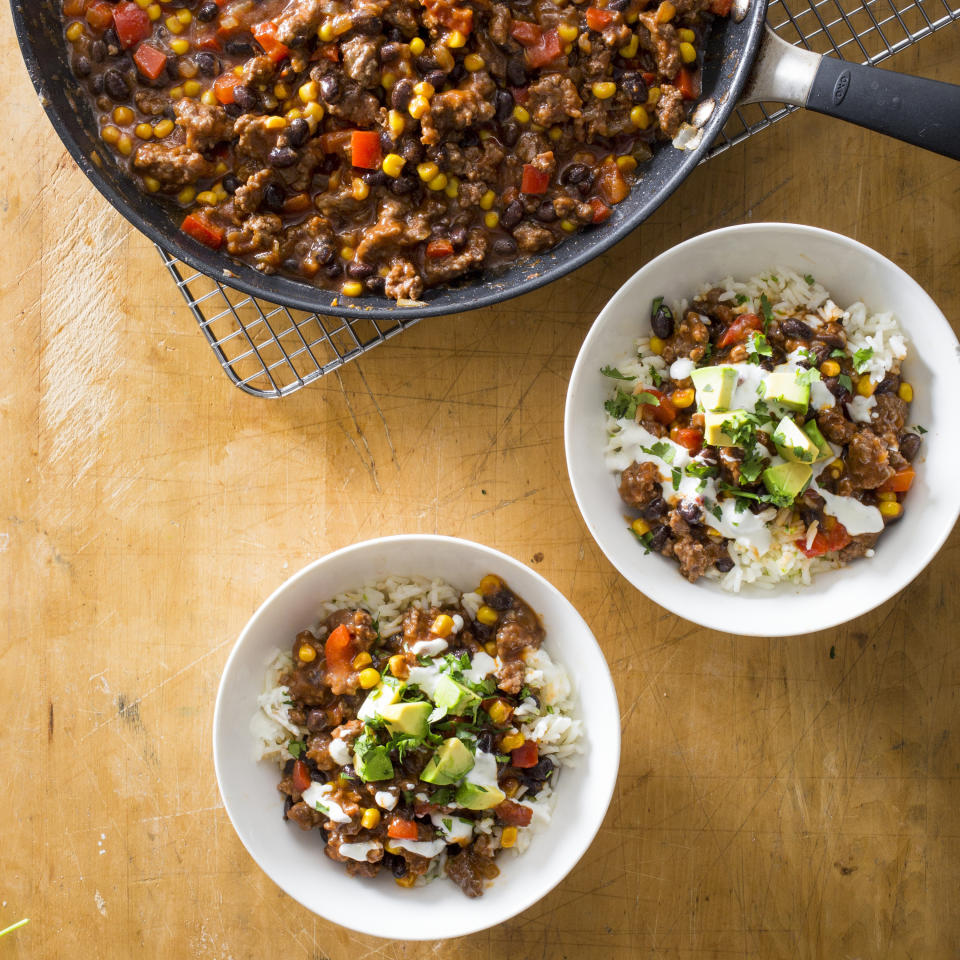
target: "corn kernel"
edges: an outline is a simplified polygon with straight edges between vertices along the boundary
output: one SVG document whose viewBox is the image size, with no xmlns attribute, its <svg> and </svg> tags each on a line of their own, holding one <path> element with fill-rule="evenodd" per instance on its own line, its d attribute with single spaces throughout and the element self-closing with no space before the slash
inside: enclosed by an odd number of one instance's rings
<svg viewBox="0 0 960 960">
<path fill-rule="evenodd" d="M 639 129 L 646 129 L 650 123 L 650 118 L 646 109 L 640 105 L 635 105 L 630 112 L 630 118 L 633 125 Z"/>
<path fill-rule="evenodd" d="M 268 116 L 264 123 L 265 128 L 272 130 L 284 129 L 286 127 L 287 123 L 285 118 L 281 116 Z"/>
<path fill-rule="evenodd" d="M 454 199 L 459 195 L 459 190 L 460 182 L 458 178 L 454 177 L 450 177 L 447 185 L 444 190 L 445 193 L 449 198 Z"/>
<path fill-rule="evenodd" d="M 372 663 L 372 657 L 368 652 L 364 651 L 355 656 L 352 662 L 353 668 L 358 670 L 364 668 Z"/>
<path fill-rule="evenodd" d="M 396 83 L 398 78 L 396 74 L 386 70 L 381 76 L 380 82 L 382 87 L 386 90 L 391 90 Z"/>
<path fill-rule="evenodd" d="M 194 199 L 196 195 L 196 191 L 194 187 L 189 186 L 184 188 L 178 193 L 177 198 L 178 202 L 184 205 L 191 203 Z"/>
<path fill-rule="evenodd" d="M 856 385 L 856 391 L 860 396 L 867 397 L 872 396 L 877 386 L 871 381 L 870 376 L 866 375 L 859 378 Z"/>
<path fill-rule="evenodd" d="M 375 669 L 370 667 L 360 671 L 358 678 L 360 685 L 363 689 L 371 689 L 379 684 L 381 678 L 380 673 Z M 343 291 L 344 295 L 349 296 L 355 296 L 362 292 L 362 285 L 358 280 L 353 282 L 344 284 Z M 347 287 L 355 286 L 359 288 L 354 292 L 347 293 Z"/>
<path fill-rule="evenodd" d="M 155 21 L 159 19 L 162 14 L 162 8 L 156 3 L 150 3 L 146 8 L 148 16 L 151 21 Z"/>
<path fill-rule="evenodd" d="M 433 85 L 426 81 L 422 81 L 414 85 L 414 94 L 424 97 L 428 99 L 435 94 L 435 89 Z"/>
<path fill-rule="evenodd" d="M 496 199 L 496 195 L 494 191 L 488 189 L 480 199 L 479 204 L 482 210 L 491 210 Z"/>
<path fill-rule="evenodd" d="M 229 169 L 226 163 L 222 161 L 218 161 L 215 167 L 215 171 L 216 175 L 221 176 L 227 173 Z"/>
<path fill-rule="evenodd" d="M 495 641 L 489 641 L 484 644 L 484 649 L 486 653 L 490 656 L 495 658 L 498 654 L 497 645 Z"/>
<path fill-rule="evenodd" d="M 358 177 L 353 179 L 352 184 L 352 195 L 355 200 L 362 201 L 366 199 L 369 195 L 369 185 L 362 179 Z"/>
<path fill-rule="evenodd" d="M 119 141 L 122 132 L 116 127 L 112 125 L 105 125 L 101 131 L 101 138 L 109 144 L 114 145 Z"/>
<path fill-rule="evenodd" d="M 510 752 L 522 746 L 526 740 L 523 734 L 518 732 L 518 733 L 504 735 L 501 740 L 500 744 L 502 752 Z"/>
<path fill-rule="evenodd" d="M 504 585 L 498 576 L 492 574 L 488 574 L 482 578 L 478 587 L 478 592 L 483 596 L 488 596 L 499 592 Z"/>
<path fill-rule="evenodd" d="M 388 663 L 391 674 L 399 679 L 405 679 L 409 673 L 409 667 L 403 655 L 399 654 L 390 657 Z"/>
<path fill-rule="evenodd" d="M 900 399 L 907 403 L 911 403 L 913 400 L 913 389 L 911 384 L 907 382 L 902 382 L 898 389 L 898 395 Z"/>
<path fill-rule="evenodd" d="M 639 18 L 639 11 L 635 10 L 632 10 L 626 14 L 625 19 L 626 24 L 633 24 L 637 22 Z"/>
<path fill-rule="evenodd" d="M 169 94 L 170 98 L 174 100 L 178 100 L 183 97 L 183 88 L 180 86 L 175 86 L 169 90 Z"/>
<path fill-rule="evenodd" d="M 273 90 L 274 95 L 278 100 L 283 101 L 287 100 L 290 96 L 290 89 L 283 83 L 276 83 Z"/>
<path fill-rule="evenodd" d="M 381 814 L 377 808 L 372 807 L 365 810 L 361 818 L 361 824 L 364 828 L 372 830 L 379 825 L 381 818 Z"/>
<path fill-rule="evenodd" d="M 521 104 L 515 104 L 513 111 L 513 115 L 514 119 L 523 124 L 529 123 L 530 119 L 530 114 Z"/>
<path fill-rule="evenodd" d="M 322 105 L 316 102 L 309 102 L 304 108 L 303 113 L 306 118 L 315 122 L 319 122 L 324 117 L 325 111 Z"/>
<path fill-rule="evenodd" d="M 566 43 L 570 43 L 576 40 L 579 33 L 579 30 L 577 26 L 570 24 L 560 24 L 557 29 L 560 39 Z"/>
<path fill-rule="evenodd" d="M 677 33 L 678 39 L 685 42 L 694 43 L 696 38 L 693 30 L 688 28 L 678 28 Z"/>
<path fill-rule="evenodd" d="M 190 47 L 189 41 L 183 38 L 178 38 L 171 41 L 170 46 L 172 51 L 177 54 L 180 55 L 187 53 Z"/>
<path fill-rule="evenodd" d="M 467 40 L 466 36 L 459 30 L 452 30 L 447 35 L 444 41 L 445 46 L 452 49 L 462 48 L 466 44 Z"/>
<path fill-rule="evenodd" d="M 665 344 L 664 340 L 656 336 L 651 336 L 649 339 L 649 345 L 651 352 L 659 356 L 663 351 Z"/>
<path fill-rule="evenodd" d="M 399 177 L 402 172 L 405 162 L 404 158 L 398 154 L 394 153 L 388 153 L 384 158 L 382 162 L 382 168 L 384 173 L 393 178 Z"/>
<path fill-rule="evenodd" d="M 482 605 L 478 610 L 476 616 L 477 621 L 487 626 L 492 626 L 498 622 L 499 616 L 496 610 L 486 605 Z"/>
<path fill-rule="evenodd" d="M 648 89 L 647 106 L 655 106 L 659 101 L 661 94 L 661 89 L 658 87 L 652 87 Z"/>
<path fill-rule="evenodd" d="M 655 18 L 657 23 L 666 23 L 673 19 L 676 14 L 676 9 L 673 3 L 668 0 L 662 0 L 657 10 Z"/>
<path fill-rule="evenodd" d="M 616 163 L 617 167 L 624 173 L 629 173 L 636 169 L 637 165 L 637 161 L 633 156 L 627 155 L 623 155 L 617 158 Z"/>
<path fill-rule="evenodd" d="M 410 102 L 407 110 L 414 119 L 419 119 L 429 111 L 430 107 L 429 101 L 424 96 L 414 96 Z"/>
<path fill-rule="evenodd" d="M 512 714 L 513 708 L 501 699 L 496 699 L 487 710 L 487 712 L 493 722 L 498 725 L 504 725 Z"/>
<path fill-rule="evenodd" d="M 639 537 L 641 537 L 650 532 L 650 528 L 649 523 L 642 518 L 636 518 L 631 524 L 632 531 Z"/>
<path fill-rule="evenodd" d="M 133 145 L 130 137 L 126 134 L 122 134 L 116 145 L 118 151 L 124 156 L 128 156 L 132 153 Z"/>
<path fill-rule="evenodd" d="M 211 88 L 202 93 L 200 99 L 205 105 L 212 106 L 216 106 L 218 102 L 216 95 Z"/>
<path fill-rule="evenodd" d="M 430 628 L 430 632 L 438 637 L 445 638 L 450 635 L 454 627 L 454 623 L 451 617 L 446 614 L 440 614 L 433 622 Z"/>
<path fill-rule="evenodd" d="M 352 260 L 355 254 L 355 249 L 348 245 L 343 246 L 340 251 L 341 257 L 345 260 Z"/>
<path fill-rule="evenodd" d="M 189 9 L 183 8 L 178 10 L 176 16 L 180 23 L 184 25 L 189 25 L 192 21 L 192 14 Z"/>
<path fill-rule="evenodd" d="M 834 360 L 825 360 L 820 367 L 820 372 L 824 375 L 830 377 L 834 377 L 839 375 L 841 368 L 839 364 Z"/>
<path fill-rule="evenodd" d="M 886 519 L 894 519 L 899 517 L 902 513 L 902 505 L 896 501 L 881 501 L 878 508 L 882 516 Z"/>
<path fill-rule="evenodd" d="M 626 45 L 619 49 L 620 56 L 626 59 L 632 59 L 637 53 L 639 43 L 637 35 L 635 33 Z"/>
<path fill-rule="evenodd" d="M 431 162 L 424 162 L 417 165 L 417 171 L 418 175 L 423 182 L 428 182 L 436 177 L 439 172 L 438 164 Z"/>
<path fill-rule="evenodd" d="M 443 173 L 439 173 L 427 183 L 428 188 L 436 192 L 443 190 L 447 186 L 448 180 L 447 176 Z"/>
<path fill-rule="evenodd" d="M 673 405 L 679 409 L 685 409 L 689 407 L 693 404 L 695 397 L 695 391 L 692 387 L 674 391 L 670 398 Z"/>
<path fill-rule="evenodd" d="M 425 43 L 423 39 L 419 37 L 414 37 L 409 44 L 410 52 L 416 56 L 422 54 L 425 48 Z"/>
<path fill-rule="evenodd" d="M 878 500 L 883 501 L 894 501 L 898 498 L 895 492 L 878 492 L 876 495 Z"/>
<path fill-rule="evenodd" d="M 113 110 L 112 116 L 115 123 L 122 126 L 131 123 L 134 118 L 134 113 L 129 107 L 119 106 Z"/>
<path fill-rule="evenodd" d="M 335 36 L 332 22 L 328 19 L 318 30 L 318 36 L 321 41 L 325 43 L 331 42 Z"/>
<path fill-rule="evenodd" d="M 199 192 L 196 197 L 196 201 L 199 203 L 210 206 L 214 206 L 217 204 L 218 200 L 216 193 L 211 190 Z"/>
<path fill-rule="evenodd" d="M 184 31 L 185 27 L 178 19 L 176 16 L 170 16 L 165 20 L 165 24 L 170 33 L 178 35 Z"/>
<path fill-rule="evenodd" d="M 576 230 L 576 224 L 568 219 L 563 219 L 560 224 L 561 228 L 566 232 L 571 233 Z"/>
<path fill-rule="evenodd" d="M 499 223 L 499 214 L 495 211 L 489 211 L 484 216 L 484 222 L 488 229 L 494 229 Z"/>
<path fill-rule="evenodd" d="M 74 22 L 68 28 L 66 32 L 67 39 L 72 43 L 78 42 L 84 35 L 84 29 L 82 23 L 78 22 Z"/>
<path fill-rule="evenodd" d="M 835 477 L 841 476 L 845 471 L 845 464 L 843 460 L 838 458 L 831 463 L 830 466 L 831 473 L 834 473 Z"/>
<path fill-rule="evenodd" d="M 548 131 L 548 135 L 549 139 L 555 142 L 559 141 L 561 138 L 563 133 L 562 128 L 558 126 L 554 126 Z"/>
<path fill-rule="evenodd" d="M 501 846 L 504 848 L 510 848 L 515 845 L 517 838 L 517 828 L 512 826 L 508 826 L 503 828 L 501 836 Z"/>
<path fill-rule="evenodd" d="M 616 92 L 616 84 L 611 81 L 594 82 L 591 87 L 593 95 L 599 99 L 610 99 Z"/>
<path fill-rule="evenodd" d="M 391 109 L 388 114 L 388 127 L 391 134 L 394 138 L 399 138 L 405 130 L 405 122 L 402 114 L 395 110 Z"/>
<path fill-rule="evenodd" d="M 404 877 L 394 878 L 394 882 L 399 886 L 406 888 L 410 888 L 416 883 L 416 875 L 409 871 Z M 396 852 L 400 853 L 400 848 L 396 848 Z"/>
<path fill-rule="evenodd" d="M 200 82 L 194 79 L 186 81 L 183 85 L 184 93 L 190 97 L 195 97 L 201 92 L 202 86 Z"/>
<path fill-rule="evenodd" d="M 149 192 L 157 192 L 160 188 L 160 184 L 158 180 L 151 176 L 147 175 L 143 178 L 145 186 Z"/>
<path fill-rule="evenodd" d="M 685 64 L 689 64 L 695 62 L 697 58 L 696 48 L 690 42 L 681 42 L 679 45 L 679 51 L 681 59 Z"/>
<path fill-rule="evenodd" d="M 484 58 L 478 54 L 472 53 L 464 57 L 464 66 L 468 71 L 473 72 L 478 71 L 484 68 L 486 64 Z"/>
<path fill-rule="evenodd" d="M 308 663 L 313 662 L 316 658 L 316 651 L 312 645 L 305 643 L 299 647 L 297 654 L 298 658 L 301 662 Z"/>
</svg>

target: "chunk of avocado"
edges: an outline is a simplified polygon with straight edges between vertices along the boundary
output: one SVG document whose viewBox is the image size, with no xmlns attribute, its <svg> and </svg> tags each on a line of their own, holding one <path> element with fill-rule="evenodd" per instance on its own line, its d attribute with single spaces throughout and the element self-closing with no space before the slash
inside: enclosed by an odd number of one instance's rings
<svg viewBox="0 0 960 960">
<path fill-rule="evenodd" d="M 445 710 L 447 714 L 456 716 L 466 713 L 476 704 L 480 704 L 480 697 L 463 685 L 446 674 L 442 674 L 438 679 L 432 698 L 435 705 Z"/>
<path fill-rule="evenodd" d="M 812 476 L 812 469 L 808 464 L 797 462 L 789 462 L 772 466 L 763 471 L 761 478 L 764 485 L 769 493 L 776 496 L 794 499 L 802 493 Z"/>
<path fill-rule="evenodd" d="M 357 739 L 354 745 L 354 765 L 358 775 L 365 782 L 393 779 L 394 772 L 388 749 L 385 745 L 378 745 L 373 737 L 363 735 Z"/>
<path fill-rule="evenodd" d="M 772 438 L 779 453 L 785 460 L 809 464 L 815 462 L 820 453 L 818 446 L 791 418 L 785 417 L 776 428 Z"/>
<path fill-rule="evenodd" d="M 383 706 L 378 709 L 378 714 L 384 721 L 388 730 L 392 733 L 403 733 L 413 737 L 423 737 L 427 734 L 429 727 L 428 719 L 433 710 L 432 704 L 424 701 L 409 703 L 396 703 Z"/>
<path fill-rule="evenodd" d="M 806 413 L 809 405 L 810 391 L 809 383 L 798 381 L 796 371 L 780 371 L 771 373 L 764 382 L 764 400 L 776 402 L 796 412 Z"/>
<path fill-rule="evenodd" d="M 472 810 L 486 810 L 497 806 L 505 800 L 506 796 L 498 787 L 484 786 L 468 782 L 461 785 L 457 791 L 454 801 L 461 807 Z"/>
<path fill-rule="evenodd" d="M 811 420 L 804 424 L 803 429 L 809 438 L 817 445 L 819 452 L 816 462 L 818 462 L 829 459 L 833 459 L 834 453 L 828 442 L 826 441 L 818 427 L 815 420 Z"/>
<path fill-rule="evenodd" d="M 697 391 L 696 395 L 698 403 L 706 411 L 724 411 L 729 409 L 738 380 L 738 373 L 735 367 L 724 365 L 719 365 L 699 368 L 692 371 L 691 378 Z"/>
<path fill-rule="evenodd" d="M 421 774 L 420 779 L 432 784 L 443 785 L 451 784 L 465 776 L 474 766 L 475 762 L 474 756 L 470 749 L 456 737 L 446 739 L 436 750 Z"/>
<path fill-rule="evenodd" d="M 750 414 L 745 410 L 740 409 L 726 412 L 708 412 L 704 414 L 705 426 L 704 443 L 708 445 L 721 446 L 738 446 L 724 430 L 724 424 L 728 425 L 727 429 L 731 429 L 748 420 Z"/>
<path fill-rule="evenodd" d="M 377 715 L 380 708 L 386 705 L 396 703 L 400 698 L 405 687 L 404 683 L 392 677 L 384 677 L 378 685 L 370 691 L 358 711 L 357 715 L 358 719 L 367 720 Z"/>
</svg>

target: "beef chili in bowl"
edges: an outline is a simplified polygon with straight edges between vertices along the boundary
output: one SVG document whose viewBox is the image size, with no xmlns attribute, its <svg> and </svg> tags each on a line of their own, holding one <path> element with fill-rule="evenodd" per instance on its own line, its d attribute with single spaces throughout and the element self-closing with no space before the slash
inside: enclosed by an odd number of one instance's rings
<svg viewBox="0 0 960 960">
<path fill-rule="evenodd" d="M 525 851 L 534 829 L 549 825 L 553 790 L 564 765 L 579 752 L 581 730 L 567 673 L 541 647 L 545 632 L 536 613 L 495 574 L 486 574 L 475 591 L 462 594 L 443 580 L 395 577 L 346 592 L 323 605 L 325 616 L 316 629 L 299 632 L 289 653 L 279 651 L 269 669 L 253 726 L 263 757 L 280 763 L 283 816 L 302 829 L 320 831 L 325 855 L 355 876 L 391 875 L 400 887 L 414 887 L 446 876 L 469 897 L 478 897 L 499 872 L 496 862 L 503 850 Z"/>
<path fill-rule="evenodd" d="M 467 934 L 502 923 L 539 900 L 570 872 L 594 839 L 608 808 L 617 775 L 620 735 L 616 693 L 601 651 L 583 619 L 557 589 L 525 565 L 488 547 L 451 537 L 412 535 L 377 539 L 347 547 L 310 564 L 273 592 L 245 627 L 224 668 L 213 715 L 214 767 L 227 813 L 246 849 L 272 880 L 311 911 L 360 932 L 395 939 L 439 939 Z"/>
<path fill-rule="evenodd" d="M 950 409 L 960 362 L 956 336 L 927 293 L 893 263 L 859 243 L 826 231 L 794 224 L 762 223 L 727 228 L 693 238 L 665 252 L 634 275 L 605 307 L 585 338 L 568 389 L 565 423 L 567 465 L 578 506 L 600 549 L 635 587 L 677 614 L 714 629 L 747 635 L 784 636 L 832 627 L 873 609 L 917 577 L 942 544 L 960 512 L 960 490 L 951 479 L 960 468 L 960 448 L 949 441 L 945 410 Z"/>
<path fill-rule="evenodd" d="M 401 302 L 416 300 L 426 288 L 550 248 L 575 232 L 603 222 L 628 193 L 657 142 L 675 137 L 699 91 L 699 59 L 710 23 L 729 14 L 731 0 L 596 0 L 595 4 L 413 0 L 369 0 L 351 5 L 305 0 L 204 0 L 170 3 L 97 0 L 63 0 L 65 35 L 74 72 L 89 92 L 102 139 L 146 190 L 183 208 L 182 229 L 195 239 L 270 273 L 283 273 L 352 297 L 373 292 Z"/>
</svg>

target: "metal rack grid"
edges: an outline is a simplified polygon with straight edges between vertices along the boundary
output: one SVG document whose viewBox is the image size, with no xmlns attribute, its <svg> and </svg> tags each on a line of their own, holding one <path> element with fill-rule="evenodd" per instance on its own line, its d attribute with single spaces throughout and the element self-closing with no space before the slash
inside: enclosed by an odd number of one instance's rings
<svg viewBox="0 0 960 960">
<path fill-rule="evenodd" d="M 227 376 L 239 388 L 252 395 L 271 399 L 286 396 L 345 364 L 417 322 L 416 318 L 380 321 L 364 316 L 341 318 L 294 310 L 249 296 L 203 274 L 158 248 L 166 265 Z M 813 51 L 833 55 L 846 60 L 875 65 L 938 30 L 960 20 L 960 0 L 770 0 L 766 21 L 785 40 Z M 797 107 L 754 104 L 736 109 L 707 155 L 707 160 L 789 114 Z"/>
</svg>

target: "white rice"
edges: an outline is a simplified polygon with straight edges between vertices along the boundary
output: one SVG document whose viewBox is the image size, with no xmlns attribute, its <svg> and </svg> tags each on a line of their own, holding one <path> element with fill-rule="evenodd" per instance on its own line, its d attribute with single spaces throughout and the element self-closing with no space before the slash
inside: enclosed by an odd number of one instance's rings
<svg viewBox="0 0 960 960">
<path fill-rule="evenodd" d="M 703 284 L 700 295 L 718 287 L 722 289 L 721 301 L 728 301 L 735 313 L 762 314 L 761 297 L 765 294 L 777 318 L 797 317 L 815 329 L 829 321 L 841 323 L 847 335 L 847 350 L 852 356 L 857 350 L 872 351 L 859 365 L 875 384 L 889 373 L 898 373 L 909 346 L 893 313 L 871 313 L 861 300 L 842 310 L 822 285 L 784 267 L 778 267 L 740 282 L 729 276 L 717 283 Z M 728 552 L 735 565 L 727 574 L 711 569 L 704 576 L 717 581 L 726 591 L 739 592 L 745 585 L 768 590 L 783 582 L 808 586 L 816 573 L 841 567 L 840 561 L 806 557 L 794 542 L 805 535 L 805 526 L 790 527 L 791 510 L 780 510 L 771 523 L 772 544 L 762 555 L 735 541 L 728 541 Z M 629 387 L 643 384 L 654 387 L 658 377 L 670 377 L 667 362 L 651 351 L 649 335 L 636 339 L 634 352 L 618 359 L 613 365 L 625 375 L 637 378 Z M 617 474 L 625 457 L 617 438 L 623 423 L 607 414 L 606 423 L 608 441 L 605 451 L 606 466 Z M 852 419 L 868 423 L 877 400 L 858 396 L 846 407 Z M 670 303 L 675 317 L 682 317 L 689 308 L 687 299 Z M 737 305 L 737 296 L 748 298 Z"/>
</svg>

